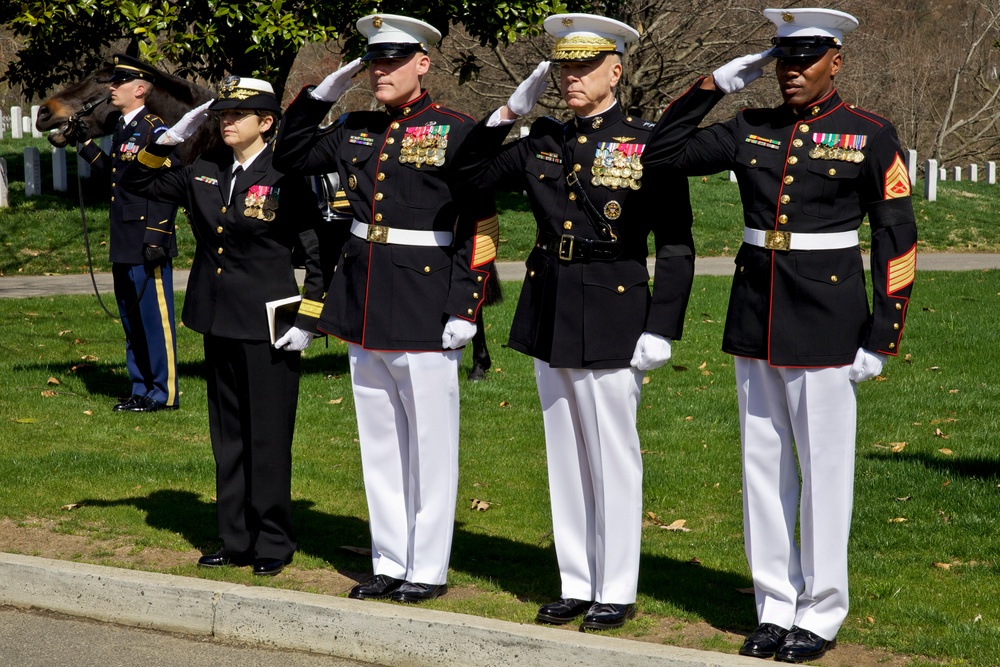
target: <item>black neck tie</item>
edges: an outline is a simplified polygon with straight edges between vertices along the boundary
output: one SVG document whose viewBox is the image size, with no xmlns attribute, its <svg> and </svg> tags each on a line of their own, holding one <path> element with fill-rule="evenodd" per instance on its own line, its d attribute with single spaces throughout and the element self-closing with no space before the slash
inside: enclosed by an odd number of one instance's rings
<svg viewBox="0 0 1000 667">
<path fill-rule="evenodd" d="M 236 188 L 236 184 L 239 176 L 244 170 L 242 166 L 238 165 L 233 171 L 230 183 L 229 194 L 228 199 L 231 205 L 233 194 Z"/>
</svg>

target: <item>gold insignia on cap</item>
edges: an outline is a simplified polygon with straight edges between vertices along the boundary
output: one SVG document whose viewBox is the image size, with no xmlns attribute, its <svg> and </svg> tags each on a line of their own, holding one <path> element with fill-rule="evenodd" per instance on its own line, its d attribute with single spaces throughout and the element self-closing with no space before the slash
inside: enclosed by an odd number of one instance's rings
<svg viewBox="0 0 1000 667">
<path fill-rule="evenodd" d="M 573 19 L 568 17 L 562 19 L 562 23 L 565 27 L 569 27 L 573 25 Z"/>
<path fill-rule="evenodd" d="M 114 64 L 117 65 L 119 64 L 119 59 L 116 55 L 114 58 Z"/>
<path fill-rule="evenodd" d="M 591 59 L 602 53 L 617 51 L 617 44 L 614 40 L 594 35 L 576 35 L 559 38 L 556 43 L 552 53 L 552 60 L 580 60 Z"/>
<path fill-rule="evenodd" d="M 786 12 L 782 16 L 783 21 L 787 22 L 791 22 L 794 21 L 794 17 L 795 16 L 790 13 Z"/>
<path fill-rule="evenodd" d="M 372 23 L 373 27 L 377 29 L 380 29 L 383 24 L 383 21 L 381 17 L 377 16 L 373 19 Z"/>
<path fill-rule="evenodd" d="M 622 209 L 620 203 L 614 200 L 611 200 L 606 203 L 603 209 L 604 215 L 610 220 L 614 220 L 620 217 Z"/>
</svg>

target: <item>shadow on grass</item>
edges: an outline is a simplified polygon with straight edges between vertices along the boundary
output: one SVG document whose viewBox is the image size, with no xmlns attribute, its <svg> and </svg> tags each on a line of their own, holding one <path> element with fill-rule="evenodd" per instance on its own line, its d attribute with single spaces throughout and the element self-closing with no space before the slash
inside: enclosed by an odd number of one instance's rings
<svg viewBox="0 0 1000 667">
<path fill-rule="evenodd" d="M 470 532 L 456 525 L 451 563 L 452 569 L 489 581 L 525 602 L 542 604 L 558 597 L 560 585 L 554 548 Z M 715 627 L 754 626 L 753 604 L 735 592 L 736 588 L 748 585 L 746 579 L 738 575 L 660 556 L 643 555 L 639 585 L 640 593 L 671 603 L 701 617 Z M 368 546 L 370 542 L 368 523 L 357 517 L 332 514 L 316 510 L 311 500 L 294 500 L 293 513 L 300 552 L 327 562 L 339 573 L 357 580 L 367 579 L 371 565 L 370 558 L 344 550 L 343 545 Z M 117 499 L 83 499 L 78 502 L 90 507 L 132 506 L 144 513 L 149 527 L 176 533 L 204 553 L 213 553 L 218 547 L 215 504 L 202 499 L 194 492 L 163 488 L 142 496 Z"/>
<path fill-rule="evenodd" d="M 930 470 L 935 470 L 971 479 L 993 483 L 1000 481 L 1000 458 L 976 456 L 971 457 L 949 458 L 922 452 L 913 453 L 897 453 L 890 456 L 879 453 L 868 454 L 868 458 L 886 462 L 919 465 Z"/>
<path fill-rule="evenodd" d="M 64 364 L 66 372 L 79 377 L 89 395 L 104 396 L 115 399 L 125 398 L 131 394 L 131 382 L 126 371 L 124 359 L 120 363 L 83 363 L 68 361 L 63 364 L 52 362 L 14 365 L 12 370 L 33 373 L 49 373 Z M 341 375 L 349 373 L 349 364 L 346 352 L 307 357 L 302 362 L 301 372 L 303 377 L 307 375 Z M 178 363 L 177 374 L 183 391 L 183 378 L 203 378 L 205 374 L 204 361 L 200 361 Z M 69 370 L 74 366 L 78 367 L 76 371 Z"/>
</svg>

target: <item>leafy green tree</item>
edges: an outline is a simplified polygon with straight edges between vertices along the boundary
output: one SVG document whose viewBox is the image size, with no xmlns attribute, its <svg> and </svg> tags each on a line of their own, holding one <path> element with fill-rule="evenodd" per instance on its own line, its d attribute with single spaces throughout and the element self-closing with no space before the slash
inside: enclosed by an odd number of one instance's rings
<svg viewBox="0 0 1000 667">
<path fill-rule="evenodd" d="M 25 0 L 0 4 L 0 25 L 13 33 L 19 44 L 17 59 L 10 62 L 0 79 L 21 87 L 29 98 L 79 78 L 107 62 L 107 54 L 129 41 L 137 43 L 139 57 L 154 64 L 164 59 L 177 65 L 179 75 L 196 75 L 215 82 L 232 73 L 263 77 L 273 83 L 280 98 L 299 48 L 310 43 L 342 39 L 344 52 L 349 58 L 363 51 L 363 41 L 354 28 L 357 17 L 376 12 L 403 14 L 426 20 L 445 32 L 452 21 L 462 23 L 466 32 L 485 46 L 507 45 L 523 35 L 538 34 L 543 17 L 553 12 L 606 10 L 609 4 L 587 0 L 440 0 L 436 2 L 357 0 L 159 0 L 153 3 L 130 0 Z M 475 74 L 474 60 L 461 73 L 466 78 Z"/>
</svg>

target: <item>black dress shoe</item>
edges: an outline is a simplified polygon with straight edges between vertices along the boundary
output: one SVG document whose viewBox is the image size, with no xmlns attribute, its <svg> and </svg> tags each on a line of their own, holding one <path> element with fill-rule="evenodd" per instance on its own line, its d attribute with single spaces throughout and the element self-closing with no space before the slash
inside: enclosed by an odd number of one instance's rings
<svg viewBox="0 0 1000 667">
<path fill-rule="evenodd" d="M 755 631 L 748 636 L 739 651 L 740 655 L 762 658 L 772 658 L 790 631 L 772 623 L 761 623 Z"/>
<path fill-rule="evenodd" d="M 384 575 L 377 575 L 367 582 L 359 584 L 352 588 L 347 597 L 357 599 L 382 599 L 390 597 L 405 581 Z"/>
<path fill-rule="evenodd" d="M 167 405 L 149 397 L 137 397 L 137 400 L 133 402 L 130 406 L 124 408 L 125 411 L 141 413 L 154 412 L 164 410 L 174 410 L 178 409 L 179 405 Z"/>
<path fill-rule="evenodd" d="M 599 603 L 595 602 L 588 611 L 581 626 L 581 630 L 602 630 L 620 627 L 628 620 L 635 617 L 635 604 L 621 604 Z"/>
<path fill-rule="evenodd" d="M 287 563 L 285 559 L 267 558 L 256 558 L 253 562 L 253 574 L 259 576 L 274 576 L 281 572 Z"/>
<path fill-rule="evenodd" d="M 142 400 L 144 397 L 134 394 L 126 399 L 122 400 L 113 406 L 113 411 L 117 412 L 128 411 L 138 400 Z"/>
<path fill-rule="evenodd" d="M 593 601 L 588 601 L 570 598 L 561 598 L 560 600 L 543 605 L 539 609 L 535 621 L 558 625 L 566 624 L 584 613 L 594 604 Z"/>
<path fill-rule="evenodd" d="M 793 626 L 785 638 L 775 654 L 775 659 L 783 662 L 798 663 L 817 659 L 824 655 L 826 651 L 835 646 L 837 639 L 827 640 L 806 629 Z"/>
<path fill-rule="evenodd" d="M 391 599 L 397 602 L 414 603 L 433 599 L 444 595 L 447 591 L 447 584 L 438 584 L 440 585 L 416 583 L 406 581 L 402 583 L 396 591 L 392 593 Z"/>
<path fill-rule="evenodd" d="M 198 567 L 217 568 L 231 566 L 244 566 L 252 564 L 252 558 L 249 554 L 229 552 L 225 549 L 221 549 L 215 553 L 202 556 L 198 562 Z"/>
</svg>

